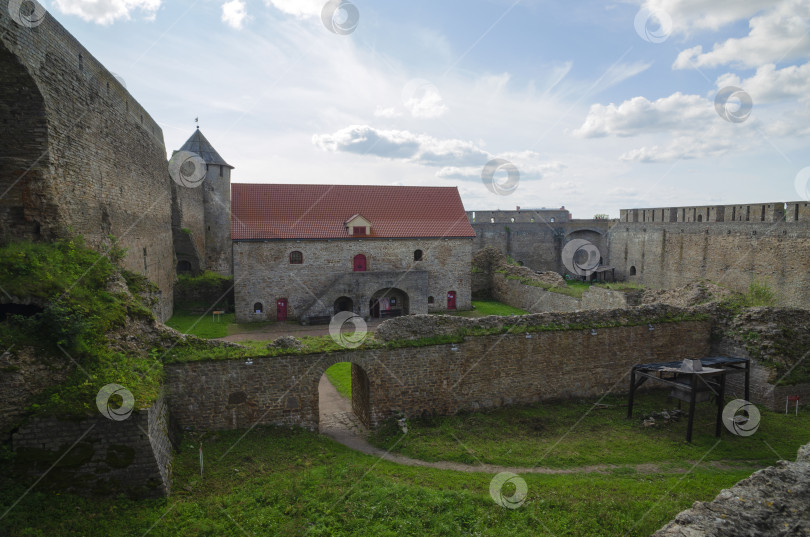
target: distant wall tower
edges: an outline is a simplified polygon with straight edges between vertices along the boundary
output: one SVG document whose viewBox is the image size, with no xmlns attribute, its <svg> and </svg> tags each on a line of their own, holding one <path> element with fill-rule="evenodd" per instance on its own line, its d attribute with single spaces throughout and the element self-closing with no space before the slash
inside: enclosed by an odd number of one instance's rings
<svg viewBox="0 0 810 537">
<path fill-rule="evenodd" d="M 228 276 L 232 275 L 232 246 L 230 224 L 231 192 L 231 171 L 234 167 L 225 162 L 198 128 L 179 150 L 198 154 L 206 163 L 207 172 L 201 188 L 188 189 L 177 184 L 173 198 L 175 213 L 173 223 L 178 272 L 210 270 Z"/>
</svg>

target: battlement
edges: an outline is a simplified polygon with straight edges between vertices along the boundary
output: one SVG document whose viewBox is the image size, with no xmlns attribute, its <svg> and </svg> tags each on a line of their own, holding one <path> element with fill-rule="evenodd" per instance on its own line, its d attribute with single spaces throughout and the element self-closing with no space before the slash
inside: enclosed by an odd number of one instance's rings
<svg viewBox="0 0 810 537">
<path fill-rule="evenodd" d="M 536 209 L 499 210 L 469 211 L 465 211 L 470 223 L 552 223 L 566 222 L 570 221 L 572 217 L 569 211 L 564 207 L 557 209 L 548 209 L 544 208 Z"/>
<path fill-rule="evenodd" d="M 774 202 L 757 204 L 735 205 L 720 205 L 677 207 L 624 209 L 620 210 L 620 222 L 642 222 L 646 223 L 665 222 L 778 222 L 785 221 L 789 222 L 810 221 L 810 202 L 804 201 L 794 201 L 792 202 Z"/>
</svg>

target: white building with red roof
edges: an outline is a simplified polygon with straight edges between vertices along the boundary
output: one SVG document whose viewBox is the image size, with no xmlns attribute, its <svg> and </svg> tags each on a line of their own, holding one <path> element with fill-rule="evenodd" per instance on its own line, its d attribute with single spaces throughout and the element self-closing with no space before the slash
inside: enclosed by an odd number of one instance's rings
<svg viewBox="0 0 810 537">
<path fill-rule="evenodd" d="M 470 308 L 471 248 L 474 235 L 456 187 L 363 186 L 327 185 L 252 184 L 233 183 L 231 194 L 231 224 L 236 320 L 247 321 L 296 319 L 305 322 L 326 322 L 338 311 L 352 311 L 366 318 L 383 318 L 401 315 Z"/>
</svg>

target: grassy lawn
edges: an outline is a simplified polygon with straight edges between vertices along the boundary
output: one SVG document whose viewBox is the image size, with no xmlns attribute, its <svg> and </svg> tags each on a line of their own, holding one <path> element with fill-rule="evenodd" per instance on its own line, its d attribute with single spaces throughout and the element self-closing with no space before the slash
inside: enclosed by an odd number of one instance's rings
<svg viewBox="0 0 810 537">
<path fill-rule="evenodd" d="M 399 466 L 348 450 L 325 437 L 298 428 L 257 428 L 250 431 L 228 431 L 205 437 L 202 443 L 205 460 L 205 476 L 200 478 L 199 455 L 200 437 L 187 432 L 174 464 L 173 494 L 166 499 L 132 501 L 122 497 L 85 498 L 40 490 L 40 485 L 24 495 L 29 484 L 0 482 L 0 505 L 9 506 L 23 497 L 0 521 L 0 535 L 25 536 L 79 535 L 88 537 L 147 536 L 153 537 L 274 535 L 289 536 L 365 535 L 374 536 L 424 535 L 613 536 L 648 536 L 696 500 L 711 500 L 718 492 L 750 474 L 750 470 L 722 470 L 701 465 L 689 474 L 615 472 L 611 474 L 523 475 L 528 487 L 528 498 L 522 507 L 512 510 L 497 506 L 488 494 L 492 474 L 452 472 Z M 505 433 L 500 439 L 508 445 L 510 438 Z M 0 481 L 6 468 L 0 463 Z M 590 433 L 580 438 L 597 440 Z"/>
<path fill-rule="evenodd" d="M 341 362 L 333 365 L 328 368 L 325 373 L 328 379 L 335 387 L 340 394 L 345 397 L 351 399 L 351 363 L 347 362 Z"/>
<path fill-rule="evenodd" d="M 215 322 L 211 313 L 205 315 L 182 312 L 177 312 L 164 324 L 185 334 L 191 334 L 199 337 L 208 339 L 225 337 L 228 333 L 228 328 L 234 321 L 235 314 L 231 313 L 222 314 Z"/>
<path fill-rule="evenodd" d="M 498 315 L 502 316 L 517 315 L 523 315 L 529 313 L 522 309 L 510 306 L 494 300 L 472 300 L 473 309 L 468 311 L 460 311 L 451 315 L 466 317 L 482 317 L 490 315 Z"/>
<path fill-rule="evenodd" d="M 642 428 L 641 423 L 642 414 L 676 407 L 674 401 L 667 402 L 665 392 L 650 392 L 637 395 L 633 419 L 626 420 L 626 397 L 607 397 L 601 402 L 609 407 L 591 410 L 592 401 L 552 403 L 421 420 L 410 420 L 408 437 L 400 441 L 396 425 L 391 423 L 379 428 L 371 439 L 375 445 L 423 460 L 449 460 L 473 464 L 480 462 L 505 465 L 563 468 L 591 465 L 630 465 L 654 463 L 663 468 L 687 468 L 709 452 L 704 461 L 722 461 L 735 467 L 766 466 L 774 463 L 778 456 L 793 461 L 799 446 L 810 442 L 810 411 L 800 412 L 798 417 L 760 409 L 762 416 L 759 429 L 750 437 L 736 437 L 724 428 L 719 444 L 714 436 L 715 406 L 707 402 L 697 406 L 692 445 L 685 443 L 686 418 L 653 428 Z"/>
</svg>

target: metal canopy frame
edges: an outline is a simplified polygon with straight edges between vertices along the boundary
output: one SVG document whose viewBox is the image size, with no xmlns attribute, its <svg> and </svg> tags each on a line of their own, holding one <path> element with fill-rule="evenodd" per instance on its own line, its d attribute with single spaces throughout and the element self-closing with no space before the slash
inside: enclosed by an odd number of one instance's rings
<svg viewBox="0 0 810 537">
<path fill-rule="evenodd" d="M 681 369 L 681 362 L 669 362 L 642 364 L 636 365 L 631 369 L 627 419 L 632 418 L 635 390 L 648 380 L 659 382 L 670 386 L 689 394 L 689 408 L 686 441 L 691 443 L 697 393 L 709 391 L 715 394 L 717 409 L 715 429 L 715 436 L 719 437 L 722 429 L 722 415 L 725 392 L 726 375 L 741 373 L 745 375 L 744 387 L 745 399 L 749 401 L 750 389 L 750 362 L 749 358 L 725 357 L 710 357 L 701 359 L 701 364 L 706 367 L 701 371 L 686 371 Z"/>
</svg>

